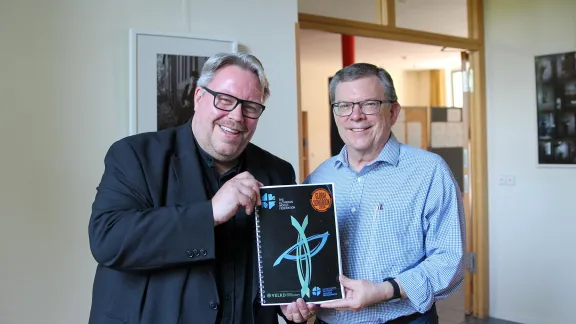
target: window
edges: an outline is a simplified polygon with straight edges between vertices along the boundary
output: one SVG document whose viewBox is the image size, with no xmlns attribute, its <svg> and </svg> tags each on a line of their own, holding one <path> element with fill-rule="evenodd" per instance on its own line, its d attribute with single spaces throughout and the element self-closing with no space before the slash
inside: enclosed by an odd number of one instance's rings
<svg viewBox="0 0 576 324">
<path fill-rule="evenodd" d="M 463 108 L 463 101 L 464 97 L 463 92 L 463 86 L 462 71 L 453 71 L 451 75 L 452 83 L 452 87 L 453 105 L 454 107 Z"/>
</svg>

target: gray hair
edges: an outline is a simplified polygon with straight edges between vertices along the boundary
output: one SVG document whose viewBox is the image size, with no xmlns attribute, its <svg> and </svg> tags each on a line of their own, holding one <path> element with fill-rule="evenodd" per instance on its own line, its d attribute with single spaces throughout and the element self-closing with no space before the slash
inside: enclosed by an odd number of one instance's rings
<svg viewBox="0 0 576 324">
<path fill-rule="evenodd" d="M 199 78 L 197 84 L 198 87 L 206 87 L 213 79 L 217 71 L 226 66 L 233 65 L 243 68 L 251 72 L 259 79 L 262 95 L 262 102 L 265 102 L 268 98 L 270 94 L 269 84 L 263 67 L 260 61 L 253 55 L 245 53 L 218 53 L 209 58 L 205 63 L 203 67 Z"/>
<path fill-rule="evenodd" d="M 398 100 L 392 78 L 388 72 L 384 69 L 368 63 L 356 63 L 345 67 L 337 72 L 330 82 L 329 91 L 330 103 L 334 103 L 336 87 L 341 82 L 352 81 L 366 77 L 377 76 L 383 87 L 385 96 L 389 100 L 394 102 Z"/>
</svg>

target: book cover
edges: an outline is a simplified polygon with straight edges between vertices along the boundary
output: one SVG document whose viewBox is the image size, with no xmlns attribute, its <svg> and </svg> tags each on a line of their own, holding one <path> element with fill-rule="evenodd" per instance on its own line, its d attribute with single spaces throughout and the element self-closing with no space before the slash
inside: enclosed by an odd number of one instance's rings
<svg viewBox="0 0 576 324">
<path fill-rule="evenodd" d="M 259 265 L 260 287 L 261 305 L 277 305 L 288 304 L 300 298 L 309 303 L 319 303 L 343 298 L 343 288 L 338 279 L 342 271 L 338 227 L 334 197 L 333 184 L 309 184 L 260 187 L 262 205 L 256 207 L 256 223 Z"/>
</svg>

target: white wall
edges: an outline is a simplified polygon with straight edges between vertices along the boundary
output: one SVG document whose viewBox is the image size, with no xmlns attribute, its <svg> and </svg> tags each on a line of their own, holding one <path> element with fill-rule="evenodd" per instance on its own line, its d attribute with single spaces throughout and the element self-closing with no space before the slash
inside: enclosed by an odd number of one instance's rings
<svg viewBox="0 0 576 324">
<path fill-rule="evenodd" d="M 0 5 L 0 94 L 2 109 L 0 121 L 0 146 L 2 150 L 0 167 L 0 324 L 42 324 L 86 323 L 90 303 L 91 287 L 95 265 L 88 248 L 87 225 L 95 190 L 103 170 L 103 156 L 112 142 L 128 134 L 128 28 L 133 27 L 168 32 L 188 32 L 181 0 L 103 0 L 97 1 L 75 0 L 34 1 L 4 0 Z M 296 1 L 236 0 L 203 1 L 193 0 L 190 7 L 192 34 L 236 39 L 250 48 L 262 61 L 268 73 L 272 89 L 271 99 L 253 141 L 291 161 L 298 172 L 294 23 L 298 20 Z"/>
<path fill-rule="evenodd" d="M 576 265 L 574 248 L 576 244 L 576 214 L 573 201 L 576 170 L 563 168 L 537 168 L 537 128 L 534 56 L 576 50 L 576 1 L 568 0 L 534 1 L 516 0 L 485 0 L 488 149 L 490 257 L 490 312 L 492 316 L 529 324 L 574 323 L 574 300 Z M 502 174 L 511 174 L 516 176 L 516 186 L 498 186 L 497 177 Z"/>
<path fill-rule="evenodd" d="M 319 61 L 305 55 L 300 57 L 300 81 L 302 106 L 302 110 L 308 112 L 308 146 L 309 164 L 308 166 L 310 173 L 323 162 L 331 156 L 330 147 L 330 122 L 331 114 L 329 104 L 328 87 L 328 81 L 341 67 L 341 62 L 334 60 Z"/>
</svg>

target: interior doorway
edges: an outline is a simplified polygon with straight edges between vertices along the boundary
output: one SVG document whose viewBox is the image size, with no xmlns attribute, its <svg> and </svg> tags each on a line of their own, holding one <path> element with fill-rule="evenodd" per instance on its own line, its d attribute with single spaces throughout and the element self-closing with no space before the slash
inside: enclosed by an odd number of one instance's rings
<svg viewBox="0 0 576 324">
<path fill-rule="evenodd" d="M 393 133 L 400 142 L 439 154 L 447 161 L 459 184 L 460 188 L 464 188 L 465 170 L 462 159 L 467 143 L 465 137 L 467 124 L 463 120 L 469 116 L 464 98 L 462 50 L 437 46 L 366 37 L 356 36 L 354 42 L 354 61 L 370 63 L 383 67 L 391 74 L 402 109 L 399 119 L 393 127 Z M 308 115 L 314 122 L 302 130 L 306 133 L 307 165 L 303 166 L 308 170 L 313 170 L 321 163 L 332 156 L 337 155 L 342 148 L 343 143 L 335 127 L 328 96 L 329 83 L 333 75 L 342 65 L 341 34 L 315 30 L 300 30 L 299 35 L 299 42 L 302 113 Z M 465 303 L 465 284 L 447 300 L 440 301 L 437 305 L 440 316 L 447 323 L 460 323 L 464 321 L 466 312 Z M 462 189 L 462 196 L 466 194 Z"/>
<path fill-rule="evenodd" d="M 442 114 L 452 117 L 460 115 L 463 106 L 461 49 L 448 49 L 437 46 L 387 40 L 359 36 L 355 38 L 356 61 L 372 63 L 385 68 L 392 75 L 400 103 L 403 107 L 399 121 L 395 126 L 395 135 L 403 142 L 424 149 L 457 146 L 462 146 L 462 140 L 449 142 L 450 136 L 445 140 L 430 127 L 442 124 L 431 124 L 433 118 L 437 123 Z M 308 170 L 313 170 L 323 161 L 338 153 L 343 144 L 336 130 L 329 103 L 328 92 L 329 83 L 334 73 L 341 68 L 342 57 L 339 34 L 313 30 L 301 30 L 299 34 L 300 62 L 300 92 L 302 109 L 313 122 L 303 131 L 307 131 Z M 454 131 L 454 127 L 445 132 Z"/>
<path fill-rule="evenodd" d="M 324 114 L 317 118 L 309 106 L 328 107 L 328 78 L 343 65 L 340 65 L 323 72 L 323 64 L 309 65 L 301 57 L 301 34 L 305 31 L 321 31 L 336 34 L 338 38 L 342 35 L 440 47 L 442 52 L 451 52 L 458 57 L 460 65 L 446 79 L 457 81 L 461 77 L 461 90 L 455 90 L 458 86 L 450 85 L 445 91 L 462 92 L 462 97 L 452 98 L 452 104 L 447 98 L 441 99 L 444 104 L 413 104 L 402 102 L 405 112 L 412 111 L 404 122 L 405 142 L 428 149 L 442 150 L 437 141 L 460 140 L 460 162 L 455 161 L 461 168 L 459 181 L 462 185 L 466 217 L 467 244 L 465 281 L 461 292 L 464 296 L 465 314 L 480 318 L 488 317 L 488 239 L 486 143 L 485 89 L 482 0 L 458 0 L 458 8 L 463 8 L 465 31 L 456 35 L 440 34 L 420 26 L 406 28 L 409 21 L 419 23 L 419 19 L 408 19 L 407 11 L 400 12 L 394 8 L 400 4 L 413 13 L 441 19 L 433 24 L 435 28 L 448 25 L 443 24 L 449 7 L 447 1 L 435 0 L 436 5 L 419 10 L 413 6 L 427 6 L 423 3 L 392 0 L 379 0 L 376 12 L 380 13 L 379 21 L 373 21 L 368 12 L 375 12 L 366 6 L 365 14 L 359 14 L 361 8 L 347 6 L 348 2 L 336 1 L 346 10 L 336 13 L 333 6 L 318 6 L 306 9 L 309 13 L 300 12 L 296 30 L 299 101 L 299 111 L 307 111 L 310 122 L 307 131 L 308 170 L 312 171 L 320 159 L 331 156 L 330 145 L 315 145 L 313 131 L 323 128 L 328 132 L 329 126 Z M 459 118 L 455 115 L 456 110 L 460 111 L 459 117 L 464 125 L 461 138 L 436 136 L 445 131 L 447 125 L 433 124 Z M 325 84 L 325 90 L 316 103 L 303 101 L 305 88 L 315 87 L 310 83 Z M 312 77 L 301 77 L 300 72 L 315 67 L 318 76 L 323 79 L 318 82 Z M 321 49 L 326 56 L 343 51 L 339 48 Z M 419 136 L 417 131 L 415 116 L 419 116 L 420 123 Z M 432 9 L 445 10 L 439 15 L 431 14 Z M 343 19 L 351 14 L 359 17 Z M 395 63 L 389 63 L 382 66 L 395 66 Z M 432 107 L 445 108 L 433 111 Z M 401 97 L 410 98 L 405 92 Z M 462 107 L 454 110 L 454 104 Z M 406 87 L 408 92 L 414 87 Z M 395 129 L 398 134 L 403 130 Z M 358 55 L 355 61 L 361 61 Z"/>
</svg>

